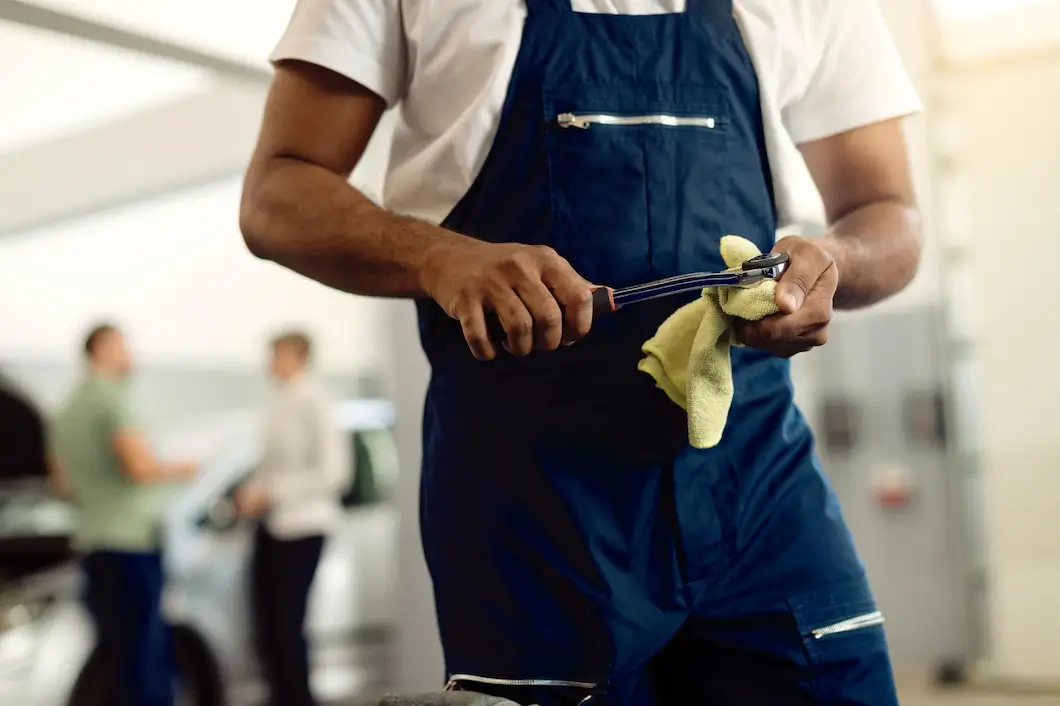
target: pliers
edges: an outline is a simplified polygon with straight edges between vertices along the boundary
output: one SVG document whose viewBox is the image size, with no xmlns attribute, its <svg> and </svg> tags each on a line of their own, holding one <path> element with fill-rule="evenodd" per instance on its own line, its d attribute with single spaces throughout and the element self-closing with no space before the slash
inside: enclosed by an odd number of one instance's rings
<svg viewBox="0 0 1060 706">
<path fill-rule="evenodd" d="M 628 305 L 658 298 L 672 296 L 713 287 L 751 287 L 767 279 L 778 280 L 790 262 L 787 253 L 766 253 L 745 261 L 740 269 L 734 269 L 721 272 L 701 272 L 675 276 L 638 285 L 620 288 L 601 286 L 593 290 L 593 320 L 611 314 Z M 506 334 L 497 315 L 492 313 L 487 316 L 487 325 L 491 338 L 504 341 Z"/>
</svg>

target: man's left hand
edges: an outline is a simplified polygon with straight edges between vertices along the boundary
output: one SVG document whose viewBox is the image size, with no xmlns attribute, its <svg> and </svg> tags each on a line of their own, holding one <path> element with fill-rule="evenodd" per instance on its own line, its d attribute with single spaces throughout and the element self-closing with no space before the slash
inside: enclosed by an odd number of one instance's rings
<svg viewBox="0 0 1060 706">
<path fill-rule="evenodd" d="M 791 261 L 776 285 L 776 301 L 781 313 L 754 322 L 735 320 L 737 339 L 743 344 L 787 358 L 825 344 L 833 311 L 833 299 L 839 283 L 839 273 L 834 257 L 811 240 L 796 236 L 787 236 L 778 241 L 772 251 L 788 253 Z"/>
</svg>

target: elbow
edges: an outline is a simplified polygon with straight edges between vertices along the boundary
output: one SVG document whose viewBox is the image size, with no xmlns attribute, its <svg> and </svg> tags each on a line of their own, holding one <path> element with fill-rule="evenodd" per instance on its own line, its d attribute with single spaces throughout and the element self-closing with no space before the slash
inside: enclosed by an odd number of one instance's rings
<svg viewBox="0 0 1060 706">
<path fill-rule="evenodd" d="M 270 260 L 275 259 L 274 234 L 277 221 L 277 208 L 272 195 L 273 191 L 271 187 L 271 170 L 268 166 L 252 165 L 244 181 L 239 213 L 239 226 L 245 245 L 251 254 L 261 259 Z"/>
<path fill-rule="evenodd" d="M 900 290 L 912 283 L 919 271 L 923 258 L 925 246 L 925 241 L 922 212 L 914 205 L 906 205 L 904 214 L 905 226 L 904 230 L 905 238 L 905 257 L 901 258 L 904 265 L 901 269 L 900 277 L 901 283 Z"/>
<path fill-rule="evenodd" d="M 268 206 L 261 189 L 251 184 L 248 176 L 248 181 L 245 185 L 240 207 L 239 218 L 239 226 L 245 245 L 250 253 L 260 259 L 270 259 L 271 249 L 269 245 L 269 227 Z"/>
</svg>

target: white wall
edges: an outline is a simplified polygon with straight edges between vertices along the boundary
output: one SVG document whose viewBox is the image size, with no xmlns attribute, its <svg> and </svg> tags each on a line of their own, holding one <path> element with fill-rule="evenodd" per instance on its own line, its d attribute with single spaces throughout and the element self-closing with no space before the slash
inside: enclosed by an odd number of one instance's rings
<svg viewBox="0 0 1060 706">
<path fill-rule="evenodd" d="M 1060 315 L 1060 294 L 1047 257 L 1055 249 L 1060 210 L 1057 188 L 1060 183 L 1060 105 L 1051 95 L 1060 84 L 1060 53 L 1055 51 L 1032 58 L 959 71 L 948 80 L 949 111 L 963 126 L 963 140 L 954 169 L 964 179 L 969 279 L 975 286 L 962 291 L 978 361 L 979 428 L 976 438 L 981 465 L 989 589 L 989 623 L 993 668 L 1003 677 L 1060 683 L 1060 613 L 1054 609 L 1060 590 L 1060 527 L 1055 503 L 1060 496 L 1060 417 L 1060 375 L 1057 371 Z"/>
<path fill-rule="evenodd" d="M 939 246 L 934 230 L 934 217 L 929 136 L 930 106 L 934 67 L 930 35 L 932 30 L 930 8 L 921 0 L 884 0 L 881 5 L 908 72 L 926 107 L 925 112 L 907 120 L 905 128 L 914 181 L 924 222 L 926 241 L 924 256 L 917 276 L 909 288 L 890 301 L 870 312 L 878 313 L 936 305 L 940 295 L 938 264 Z"/>
<path fill-rule="evenodd" d="M 385 308 L 381 302 L 335 292 L 274 265 L 257 260 L 246 251 L 237 227 L 240 176 L 234 175 L 227 179 L 126 207 L 63 222 L 20 235 L 0 239 L 0 358 L 58 360 L 71 357 L 87 324 L 100 317 L 117 320 L 130 331 L 139 358 L 156 365 L 260 367 L 263 338 L 278 327 L 293 325 L 308 328 L 318 338 L 319 366 L 329 371 L 344 372 L 385 365 L 387 358 Z M 355 181 L 376 192 L 389 147 L 389 120 L 355 174 Z"/>
</svg>

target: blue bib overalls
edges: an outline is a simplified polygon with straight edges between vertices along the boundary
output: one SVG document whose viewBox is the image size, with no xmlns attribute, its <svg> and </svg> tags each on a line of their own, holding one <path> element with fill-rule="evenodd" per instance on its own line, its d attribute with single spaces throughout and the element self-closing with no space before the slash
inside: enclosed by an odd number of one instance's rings
<svg viewBox="0 0 1060 706">
<path fill-rule="evenodd" d="M 584 340 L 560 351 L 482 363 L 472 359 L 458 325 L 431 301 L 419 303 L 421 338 L 433 370 L 425 409 L 421 523 L 449 676 L 465 688 L 506 693 L 526 704 L 578 703 L 587 694 L 608 705 L 699 704 L 730 706 L 897 703 L 880 619 L 835 498 L 814 457 L 812 434 L 794 406 L 787 362 L 746 348 L 732 352 L 735 393 L 724 439 L 714 450 L 693 450 L 687 443 L 686 416 L 636 368 L 642 345 L 683 301 L 661 300 L 637 305 L 598 323 Z M 692 271 L 723 269 L 718 239 L 732 232 L 770 250 L 776 225 L 756 74 L 732 13 L 732 0 L 690 0 L 684 13 L 634 16 L 574 13 L 569 0 L 527 0 L 528 17 L 495 142 L 476 182 L 443 225 L 483 240 L 549 245 L 592 283 L 621 286 Z M 623 125 L 596 123 L 585 129 L 560 126 L 559 114 L 643 117 Z M 658 116 L 701 118 L 667 125 Z"/>
</svg>

